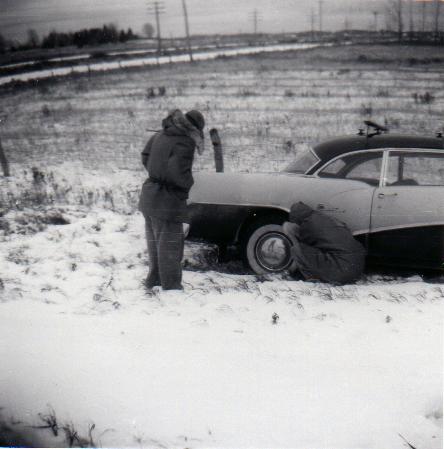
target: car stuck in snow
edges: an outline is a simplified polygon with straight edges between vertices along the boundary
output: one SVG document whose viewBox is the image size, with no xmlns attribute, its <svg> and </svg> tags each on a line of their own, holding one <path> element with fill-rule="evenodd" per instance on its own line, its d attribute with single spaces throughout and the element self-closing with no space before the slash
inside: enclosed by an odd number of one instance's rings
<svg viewBox="0 0 444 449">
<path fill-rule="evenodd" d="M 335 138 L 319 144 L 309 151 L 300 155 L 281 173 L 196 173 L 189 200 L 190 220 L 189 239 L 200 240 L 216 244 L 222 248 L 235 245 L 251 270 L 259 274 L 284 271 L 291 264 L 290 241 L 280 225 L 287 220 L 291 205 L 300 201 L 345 223 L 359 241 L 365 245 L 368 253 L 368 262 L 381 265 L 426 269 L 444 269 L 444 149 L 442 135 L 438 133 L 435 137 L 398 134 L 388 134 L 386 128 L 368 121 L 366 131 L 362 130 L 356 135 Z"/>
</svg>

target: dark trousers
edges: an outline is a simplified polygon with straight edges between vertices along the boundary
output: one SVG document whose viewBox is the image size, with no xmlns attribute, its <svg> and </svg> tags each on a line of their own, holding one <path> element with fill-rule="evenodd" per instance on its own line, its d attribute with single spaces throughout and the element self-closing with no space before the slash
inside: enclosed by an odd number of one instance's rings
<svg viewBox="0 0 444 449">
<path fill-rule="evenodd" d="M 183 257 L 184 245 L 184 237 L 182 223 L 163 220 L 152 217 L 146 217 L 146 236 L 148 249 L 149 263 L 149 273 L 146 282 L 148 288 L 161 285 L 164 290 L 182 289 L 182 271 L 181 262 Z"/>
</svg>

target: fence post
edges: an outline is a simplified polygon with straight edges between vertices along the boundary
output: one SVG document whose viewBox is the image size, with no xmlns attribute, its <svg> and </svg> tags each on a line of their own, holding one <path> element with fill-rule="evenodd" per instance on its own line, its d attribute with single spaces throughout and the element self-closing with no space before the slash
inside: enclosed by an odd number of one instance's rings
<svg viewBox="0 0 444 449">
<path fill-rule="evenodd" d="M 10 175 L 9 164 L 2 146 L 1 139 L 0 140 L 0 163 L 2 167 L 3 173 L 5 177 L 9 177 Z"/>
<path fill-rule="evenodd" d="M 216 128 L 214 128 L 210 130 L 210 136 L 212 143 L 214 151 L 214 158 L 215 162 L 216 172 L 224 172 L 223 151 L 220 137 Z"/>
</svg>

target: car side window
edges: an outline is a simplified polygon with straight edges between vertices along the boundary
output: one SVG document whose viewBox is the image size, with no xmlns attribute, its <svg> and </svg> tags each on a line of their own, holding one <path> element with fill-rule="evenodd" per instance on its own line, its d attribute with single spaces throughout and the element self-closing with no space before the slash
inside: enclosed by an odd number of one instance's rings
<svg viewBox="0 0 444 449">
<path fill-rule="evenodd" d="M 383 152 L 364 152 L 348 155 L 333 161 L 322 169 L 318 174 L 321 177 L 325 177 L 356 180 L 375 186 L 379 185 L 382 163 L 382 156 Z"/>
<path fill-rule="evenodd" d="M 425 186 L 444 186 L 444 154 L 423 152 L 390 152 L 387 180 L 387 186 L 410 186 L 414 185 Z"/>
</svg>

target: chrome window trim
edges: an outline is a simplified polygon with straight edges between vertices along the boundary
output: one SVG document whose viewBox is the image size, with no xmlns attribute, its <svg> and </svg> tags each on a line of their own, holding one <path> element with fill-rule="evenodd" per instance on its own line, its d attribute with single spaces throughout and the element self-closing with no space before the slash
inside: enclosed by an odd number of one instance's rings
<svg viewBox="0 0 444 449">
<path fill-rule="evenodd" d="M 287 169 L 283 169 L 280 173 L 285 173 L 288 175 L 297 175 L 302 176 L 300 175 L 309 176 L 314 176 L 312 175 L 307 175 L 308 172 L 318 165 L 321 160 L 322 159 L 318 156 L 313 148 L 311 148 L 306 152 L 312 154 L 316 160 L 317 161 L 303 172 L 297 172 L 297 173 L 290 171 L 284 171 Z"/>
<path fill-rule="evenodd" d="M 379 188 L 385 187 L 386 185 L 388 173 L 389 159 L 390 150 L 386 149 L 385 149 L 383 153 L 383 158 L 380 176 L 380 179 Z"/>
<path fill-rule="evenodd" d="M 321 159 L 315 152 L 313 148 L 309 148 L 311 149 L 309 150 L 314 156 L 316 160 L 316 161 L 313 165 L 308 168 L 304 174 L 306 174 L 316 166 L 321 160 Z"/>
<path fill-rule="evenodd" d="M 380 187 L 390 188 L 411 187 L 413 186 L 392 186 L 386 185 L 389 167 L 390 158 L 390 154 L 395 152 L 416 153 L 430 153 L 437 154 L 444 158 L 444 151 L 439 149 L 415 148 L 407 147 L 402 148 L 387 148 L 384 153 L 387 153 L 386 159 L 386 163 L 383 181 L 380 186 Z M 417 186 L 412 187 L 442 187 L 444 186 L 426 185 L 421 185 Z"/>
<path fill-rule="evenodd" d="M 323 178 L 319 177 L 319 172 L 321 171 L 329 165 L 337 160 L 350 155 L 357 154 L 362 154 L 379 152 L 382 153 L 382 162 L 379 183 L 379 187 L 381 184 L 381 179 L 383 171 L 382 172 L 384 165 L 384 154 L 387 150 L 384 148 L 376 148 L 378 149 L 360 150 L 356 150 L 341 154 L 332 159 L 328 161 L 313 174 L 313 176 L 315 176 L 321 179 Z M 349 178 L 340 178 L 346 180 Z"/>
<path fill-rule="evenodd" d="M 304 172 L 294 172 L 284 171 L 287 169 L 283 169 L 280 173 L 284 173 L 292 175 L 306 175 L 317 165 L 318 165 L 321 160 L 321 159 L 316 153 L 313 148 L 310 148 L 307 152 L 307 153 L 311 153 L 314 157 L 315 158 L 315 162 Z M 307 176 L 311 176 L 313 175 L 309 175 Z"/>
</svg>

